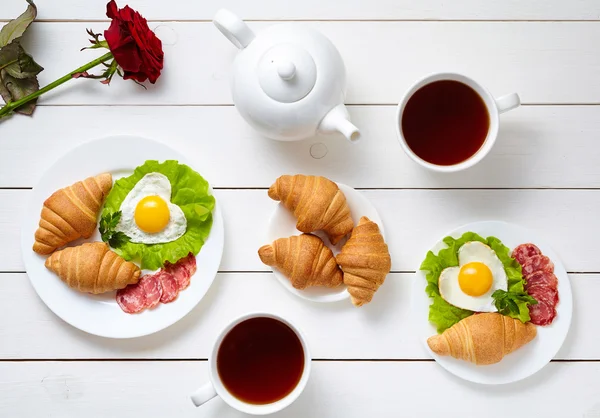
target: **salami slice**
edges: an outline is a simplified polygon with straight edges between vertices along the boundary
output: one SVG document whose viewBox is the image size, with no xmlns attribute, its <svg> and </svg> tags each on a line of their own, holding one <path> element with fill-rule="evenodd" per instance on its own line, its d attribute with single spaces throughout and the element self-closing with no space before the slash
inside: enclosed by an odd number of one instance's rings
<svg viewBox="0 0 600 418">
<path fill-rule="evenodd" d="M 526 277 L 526 285 L 525 287 L 526 291 L 529 287 L 542 284 L 554 289 L 557 289 L 558 284 L 558 280 L 554 273 L 547 272 L 543 271 L 538 271 L 533 273 Z"/>
<path fill-rule="evenodd" d="M 525 264 L 526 259 L 536 255 L 541 255 L 542 253 L 540 249 L 536 245 L 529 243 L 525 243 L 527 244 L 522 244 L 518 246 L 514 249 L 512 253 L 512 257 L 516 259 L 521 265 Z"/>
<path fill-rule="evenodd" d="M 547 256 L 539 254 L 528 258 L 522 266 L 522 270 L 523 276 L 527 277 L 531 274 L 538 271 L 544 271 L 552 273 L 554 269 L 554 266 L 551 260 Z"/>
<path fill-rule="evenodd" d="M 543 326 L 550 324 L 556 316 L 556 312 L 554 308 L 550 306 L 543 302 L 538 302 L 538 304 L 529 306 L 530 315 L 532 323 L 536 325 Z"/>
<path fill-rule="evenodd" d="M 146 294 L 140 280 L 137 284 L 128 285 L 123 289 L 118 290 L 116 294 L 116 301 L 123 311 L 130 314 L 138 313 L 144 310 L 146 306 Z"/>
<path fill-rule="evenodd" d="M 156 274 L 160 282 L 162 289 L 162 294 L 160 298 L 160 302 L 165 303 L 171 302 L 176 299 L 179 292 L 178 284 L 175 278 L 169 273 L 165 271 L 161 270 Z"/>
<path fill-rule="evenodd" d="M 162 294 L 162 288 L 160 279 L 157 277 L 157 273 L 152 275 L 147 275 L 142 278 L 139 283 L 141 287 L 143 287 L 145 294 L 145 308 L 148 309 L 152 308 L 158 304 L 161 298 Z"/>
<path fill-rule="evenodd" d="M 191 252 L 185 260 L 184 258 L 184 263 L 190 275 L 190 277 L 194 275 L 197 270 L 197 267 L 196 258 Z"/>
<path fill-rule="evenodd" d="M 185 289 L 189 286 L 191 279 L 191 275 L 186 266 L 183 265 L 179 266 L 179 267 L 176 275 L 174 275 L 178 285 L 178 287 L 180 291 Z"/>
<path fill-rule="evenodd" d="M 177 282 L 179 290 L 183 290 L 189 286 L 191 277 L 196 271 L 196 260 L 193 254 L 191 252 L 187 257 L 183 258 L 176 263 L 172 264 L 167 263 L 165 266 L 165 271 L 169 273 L 174 277 Z"/>
<path fill-rule="evenodd" d="M 558 291 L 555 289 L 542 284 L 538 284 L 530 287 L 527 291 L 529 295 L 535 298 L 538 302 L 542 302 L 546 303 L 549 307 L 555 307 L 559 300 Z"/>
</svg>

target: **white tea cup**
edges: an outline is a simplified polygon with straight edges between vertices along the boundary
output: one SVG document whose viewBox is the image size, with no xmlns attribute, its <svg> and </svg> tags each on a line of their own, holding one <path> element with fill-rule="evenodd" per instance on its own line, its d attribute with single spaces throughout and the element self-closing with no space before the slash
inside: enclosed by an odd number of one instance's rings
<svg viewBox="0 0 600 418">
<path fill-rule="evenodd" d="M 282 410 L 294 402 L 300 395 L 304 389 L 308 381 L 311 367 L 311 358 L 305 337 L 299 329 L 289 321 L 277 315 L 268 313 L 249 313 L 237 318 L 228 324 L 219 334 L 213 346 L 208 360 L 209 372 L 209 382 L 198 389 L 190 396 L 194 405 L 199 406 L 218 396 L 231 407 L 241 412 L 254 415 L 265 415 L 275 413 Z M 274 402 L 265 404 L 255 404 L 246 402 L 234 396 L 225 386 L 222 380 L 217 367 L 217 359 L 220 346 L 227 335 L 231 332 L 233 328 L 242 323 L 253 318 L 269 318 L 274 319 L 289 327 L 295 334 L 302 346 L 304 357 L 304 366 L 300 379 L 292 391 L 282 398 Z"/>
<path fill-rule="evenodd" d="M 436 73 L 425 77 L 411 86 L 405 94 L 397 107 L 396 120 L 396 128 L 399 142 L 405 152 L 413 161 L 426 168 L 434 171 L 443 172 L 456 172 L 469 168 L 481 161 L 489 152 L 492 148 L 498 136 L 499 124 L 499 114 L 503 113 L 516 108 L 520 105 L 520 99 L 517 93 L 509 94 L 495 99 L 488 90 L 484 88 L 481 84 L 464 75 L 456 73 Z M 479 95 L 486 107 L 489 118 L 489 126 L 486 138 L 479 150 L 465 160 L 452 165 L 442 165 L 434 164 L 425 160 L 416 154 L 409 146 L 403 133 L 402 124 L 403 114 L 407 104 L 413 95 L 422 88 L 432 83 L 445 80 L 456 81 L 464 84 L 470 87 Z"/>
</svg>

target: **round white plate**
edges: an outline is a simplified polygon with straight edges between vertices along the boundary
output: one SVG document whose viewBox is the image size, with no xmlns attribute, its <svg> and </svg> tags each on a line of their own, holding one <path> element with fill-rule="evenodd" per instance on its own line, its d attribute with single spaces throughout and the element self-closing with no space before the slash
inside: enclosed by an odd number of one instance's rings
<svg viewBox="0 0 600 418">
<path fill-rule="evenodd" d="M 114 180 L 131 174 L 134 168 L 149 160 L 160 160 L 174 159 L 195 168 L 184 155 L 159 142 L 132 136 L 116 136 L 86 143 L 70 151 L 53 164 L 44 174 L 36 187 L 24 218 L 21 241 L 25 266 L 31 282 L 39 296 L 50 309 L 63 320 L 75 327 L 92 334 L 114 338 L 132 338 L 154 333 L 171 325 L 189 313 L 203 297 L 212 283 L 218 270 L 224 246 L 224 232 L 222 216 L 218 202 L 213 212 L 213 224 L 210 235 L 197 257 L 197 271 L 192 278 L 190 286 L 179 294 L 175 301 L 134 315 L 123 312 L 115 300 L 115 292 L 96 295 L 79 292 L 70 288 L 44 266 L 45 258 L 33 252 L 32 247 L 44 200 L 57 190 L 85 178 L 105 172 L 111 172 Z M 88 241 L 101 241 L 97 230 Z"/>
<path fill-rule="evenodd" d="M 274 275 L 283 286 L 291 292 L 304 299 L 316 302 L 335 302 L 347 299 L 350 297 L 345 284 L 335 288 L 317 287 L 312 287 L 302 290 L 297 289 L 292 286 L 290 280 L 278 270 L 276 268 L 272 268 Z M 383 224 L 377 211 L 370 201 L 360 193 L 354 189 L 346 185 L 340 183 L 336 183 L 345 196 L 349 206 L 355 226 L 362 216 L 366 216 L 373 222 L 377 223 L 383 236 L 385 237 L 384 233 Z M 303 234 L 295 228 L 297 221 L 291 212 L 284 207 L 283 204 L 279 203 L 270 219 L 266 237 L 267 243 L 271 243 L 277 239 Z M 324 243 L 337 255 L 348 238 L 345 238 L 335 246 L 330 243 L 325 233 L 321 231 L 317 231 L 313 233 L 323 239 Z"/>
<path fill-rule="evenodd" d="M 554 272 L 558 279 L 559 302 L 557 306 L 557 315 L 550 326 L 537 326 L 537 335 L 534 340 L 505 357 L 498 363 L 492 365 L 480 366 L 450 357 L 439 356 L 431 351 L 426 342 L 427 338 L 436 334 L 436 329 L 428 320 L 428 311 L 431 301 L 425 292 L 426 282 L 425 273 L 417 271 L 412 290 L 412 322 L 427 351 L 439 364 L 451 373 L 466 380 L 483 384 L 503 384 L 515 382 L 534 374 L 547 364 L 556 354 L 564 342 L 570 326 L 572 315 L 572 294 L 569 278 L 559 258 L 545 241 L 532 232 L 517 225 L 496 221 L 483 221 L 465 225 L 443 236 L 459 237 L 465 232 L 472 231 L 483 237 L 494 236 L 500 239 L 511 251 L 521 243 L 532 243 L 539 247 L 543 254 L 549 257 L 555 265 Z M 436 254 L 446 245 L 440 240 L 431 250 Z"/>
</svg>

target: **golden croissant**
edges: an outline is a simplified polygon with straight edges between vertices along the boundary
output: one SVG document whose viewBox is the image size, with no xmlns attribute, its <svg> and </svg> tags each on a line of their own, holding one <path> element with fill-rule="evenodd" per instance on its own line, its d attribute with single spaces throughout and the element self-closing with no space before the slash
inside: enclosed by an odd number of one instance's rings
<svg viewBox="0 0 600 418">
<path fill-rule="evenodd" d="M 434 335 L 427 340 L 428 345 L 434 353 L 444 356 L 450 355 L 455 358 L 471 362 L 480 365 L 487 365 L 499 362 L 505 356 L 516 350 L 534 339 L 537 331 L 535 325 L 505 316 L 498 313 L 482 313 L 473 315 L 463 319 L 439 335 Z"/>
<path fill-rule="evenodd" d="M 283 175 L 270 187 L 268 194 L 271 199 L 281 201 L 288 210 L 292 211 L 297 220 L 296 226 L 299 231 L 307 233 L 322 230 L 328 235 L 331 243 L 336 244 L 351 231 L 354 225 L 351 216 L 350 209 L 346 201 L 346 197 L 336 184 L 325 177 L 298 175 Z"/>
<path fill-rule="evenodd" d="M 319 237 L 308 234 L 278 239 L 271 244 L 261 247 L 258 252 L 260 259 L 264 264 L 278 268 L 285 276 L 289 278 L 293 287 L 299 289 L 303 289 L 310 286 L 317 286 L 336 287 L 342 284 L 342 273 L 337 264 L 332 252 Z"/>
<path fill-rule="evenodd" d="M 79 291 L 97 294 L 124 288 L 128 285 L 138 283 L 141 272 L 138 266 L 125 260 L 117 254 L 109 249 L 108 245 L 102 242 L 86 243 L 76 247 L 69 247 L 55 252 L 45 261 L 45 266 L 56 274 L 70 287 Z"/>
<path fill-rule="evenodd" d="M 343 272 L 343 280 L 346 285 L 351 296 L 352 303 L 356 306 L 360 306 L 371 301 L 374 294 L 383 283 L 391 268 L 391 258 L 386 244 L 377 224 L 366 217 L 362 217 L 336 259 Z"/>
<path fill-rule="evenodd" d="M 97 176 L 88 178 L 54 192 L 44 203 L 38 228 L 35 234 L 35 242 L 32 249 L 37 253 L 44 255 L 48 254 L 70 242 L 82 237 L 89 238 L 93 233 L 97 224 L 97 218 L 104 200 L 112 187 L 112 176 L 108 172 Z"/>
</svg>

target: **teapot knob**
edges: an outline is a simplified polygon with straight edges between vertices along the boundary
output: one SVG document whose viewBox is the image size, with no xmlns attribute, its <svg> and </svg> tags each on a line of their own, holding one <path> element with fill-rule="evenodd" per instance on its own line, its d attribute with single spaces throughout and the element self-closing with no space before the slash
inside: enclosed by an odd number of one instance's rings
<svg viewBox="0 0 600 418">
<path fill-rule="evenodd" d="M 283 62 L 278 65 L 277 70 L 278 74 L 282 79 L 287 81 L 293 79 L 295 75 L 296 71 L 296 67 L 295 66 L 292 62 L 288 61 L 287 62 Z"/>
</svg>

